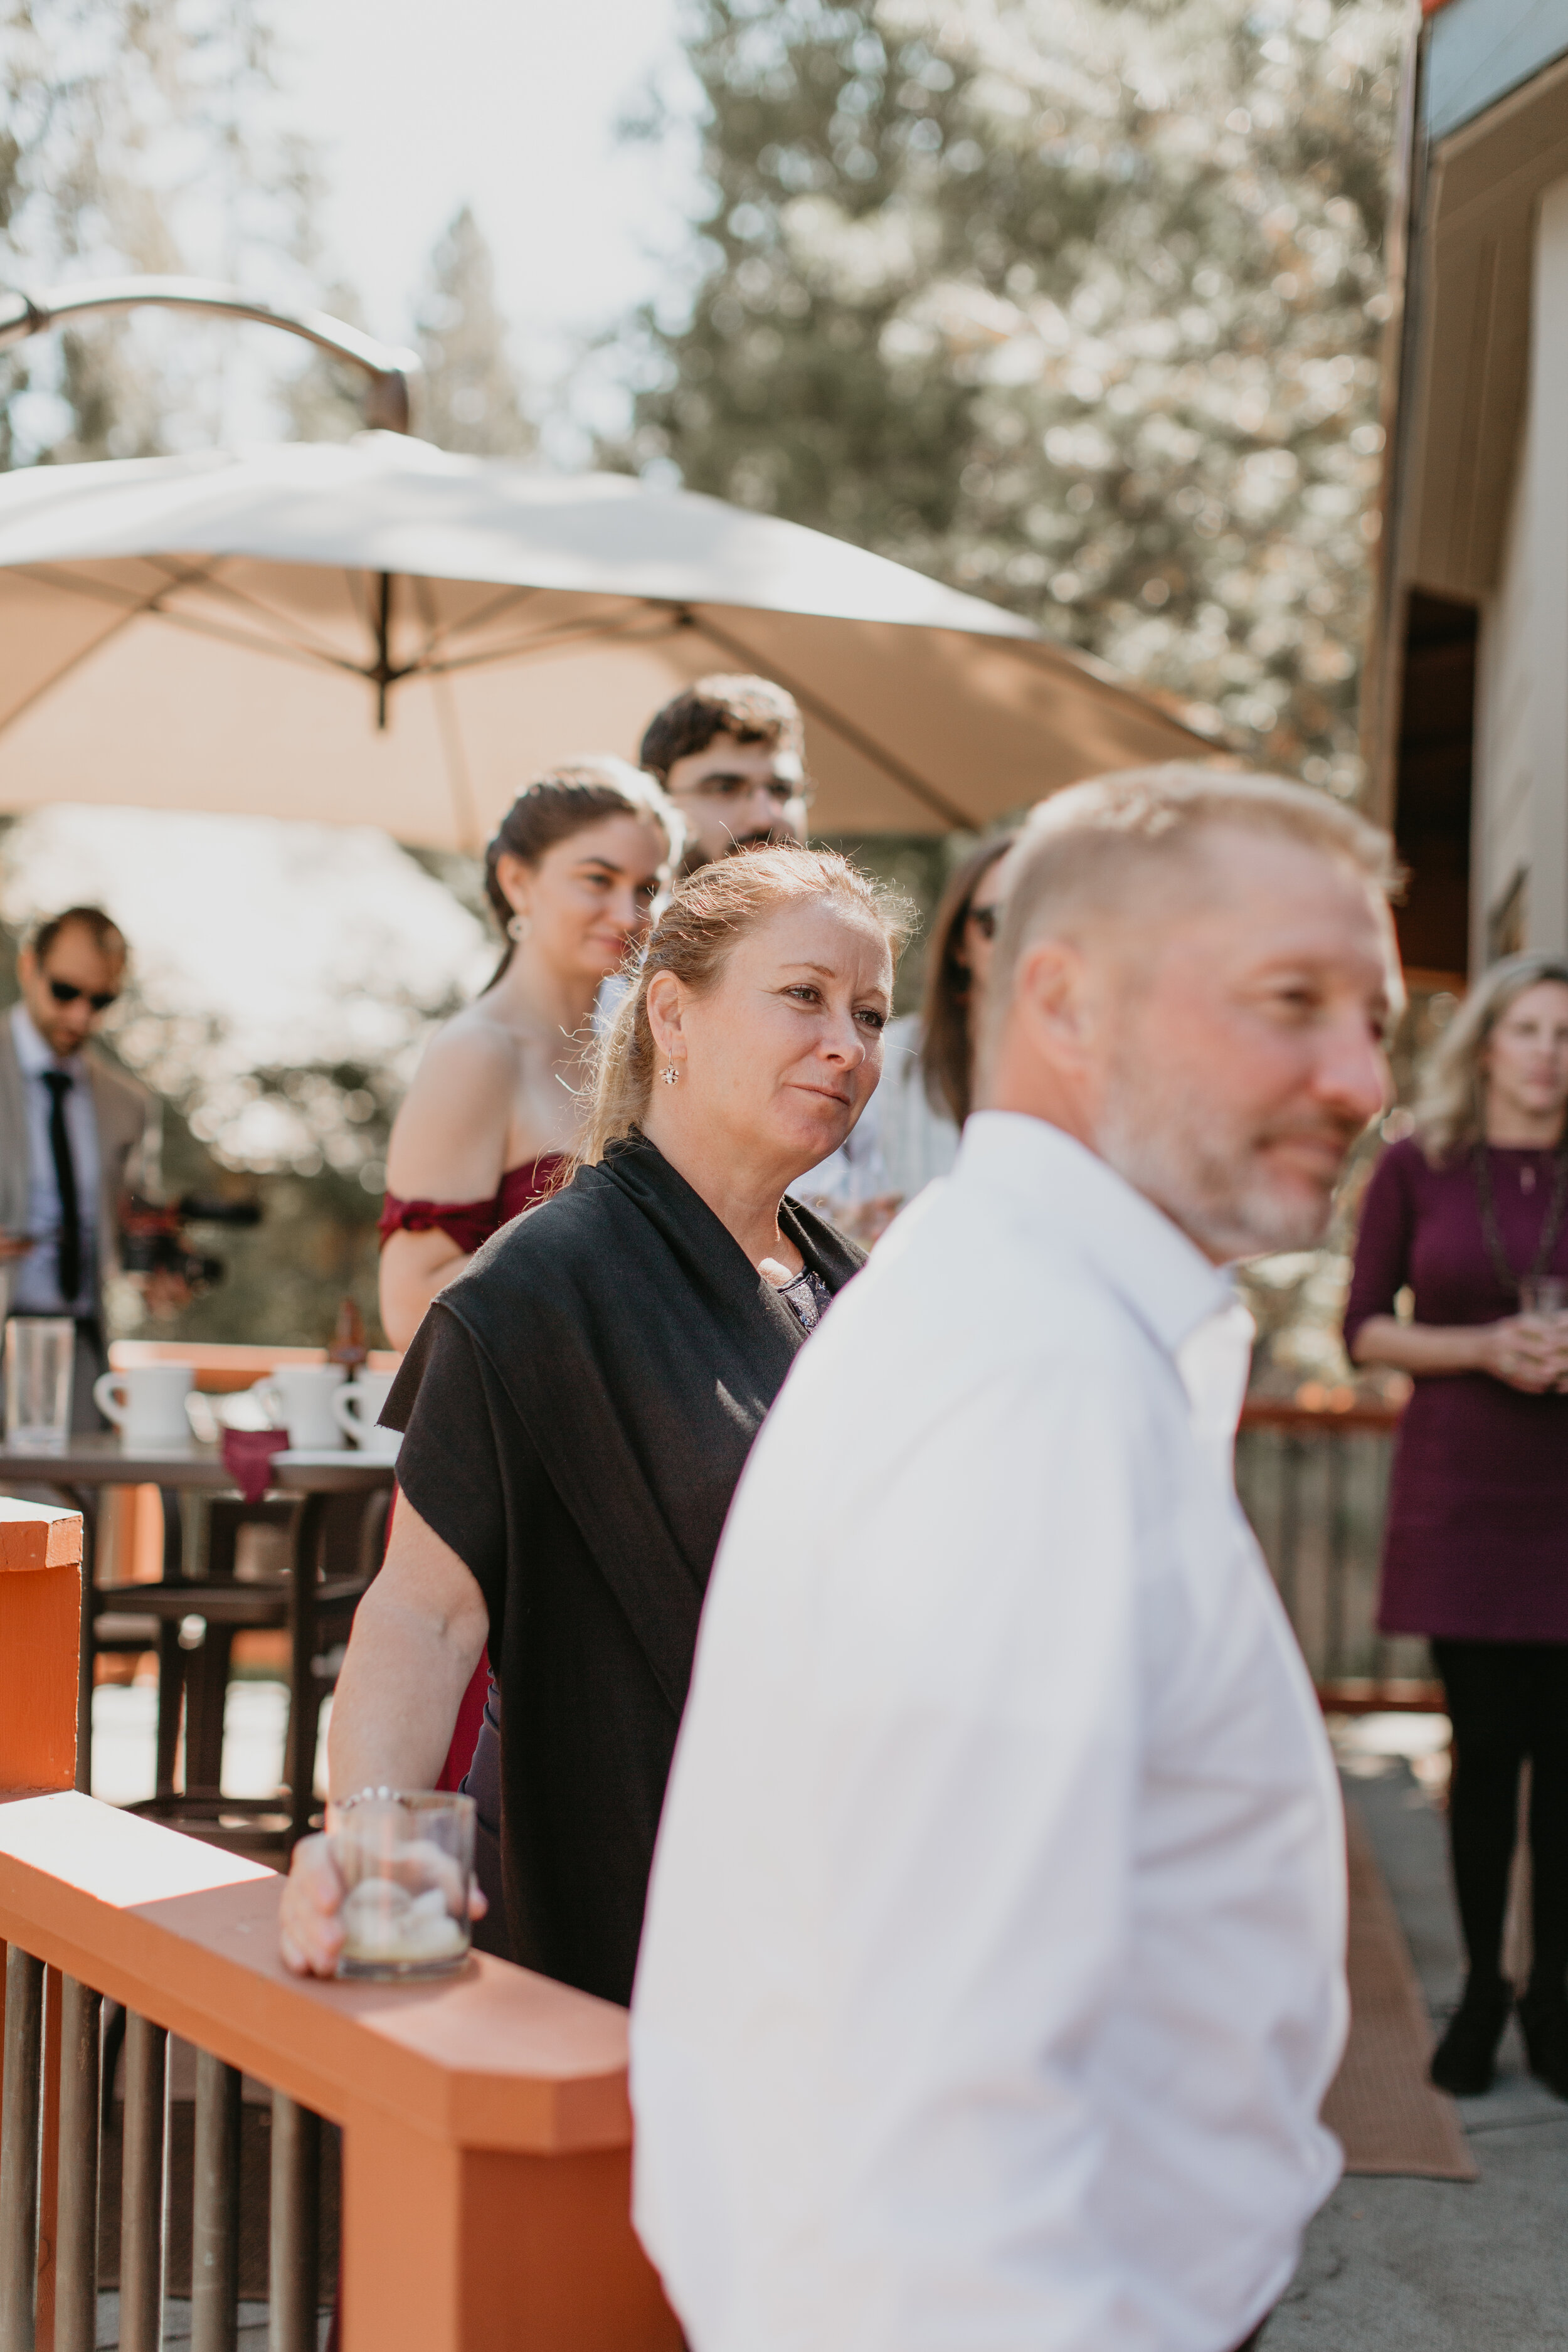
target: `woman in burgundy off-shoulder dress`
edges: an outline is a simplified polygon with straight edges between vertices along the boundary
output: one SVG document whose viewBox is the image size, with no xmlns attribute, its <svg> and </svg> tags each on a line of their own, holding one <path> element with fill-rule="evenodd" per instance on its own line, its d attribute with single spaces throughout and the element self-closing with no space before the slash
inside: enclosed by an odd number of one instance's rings
<svg viewBox="0 0 1568 2352">
<path fill-rule="evenodd" d="M 652 904 L 671 864 L 678 827 L 657 784 L 624 761 L 600 756 L 565 763 L 521 793 L 486 851 L 486 889 L 508 941 L 500 968 L 486 991 L 432 1039 L 393 1128 L 388 1154 L 388 1189 L 381 1222 L 381 1319 L 394 1347 L 406 1348 L 430 1303 L 496 1232 L 549 1193 L 565 1172 L 576 1140 L 577 1093 L 598 990 L 646 933 Z M 466 1695 L 440 1786 L 456 1789 L 475 1766 L 470 1788 L 480 1802 L 480 1882 L 491 1875 L 491 1796 L 500 1799 L 494 1696 L 485 1659 Z M 504 1936 L 504 1910 L 492 1884 L 489 1938 Z"/>
<path fill-rule="evenodd" d="M 1455 1885 L 1469 1968 L 1464 1998 L 1432 2061 L 1433 2080 L 1458 2095 L 1485 2091 L 1516 1990 L 1502 1977 L 1501 1947 L 1522 1763 L 1531 1761 L 1532 1967 L 1518 2007 L 1532 2073 L 1568 2099 L 1568 1317 L 1556 1310 L 1568 1296 L 1568 961 L 1529 955 L 1509 958 L 1481 980 L 1440 1041 L 1425 1075 L 1414 1135 L 1386 1150 L 1366 1192 L 1344 1330 L 1356 1362 L 1396 1366 L 1415 1376 L 1393 1471 L 1378 1618 L 1384 1632 L 1426 1634 L 1445 1685 L 1456 1750 L 1449 1821 Z M 1401 1293 L 1409 1293 L 1411 1319 L 1397 1315 Z"/>
</svg>

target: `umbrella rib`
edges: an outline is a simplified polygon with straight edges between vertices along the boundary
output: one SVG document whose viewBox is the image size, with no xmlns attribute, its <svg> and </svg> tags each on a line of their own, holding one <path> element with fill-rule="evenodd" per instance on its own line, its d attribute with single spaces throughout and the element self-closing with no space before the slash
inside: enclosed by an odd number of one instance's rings
<svg viewBox="0 0 1568 2352">
<path fill-rule="evenodd" d="M 67 593 L 123 608 L 129 618 L 154 609 L 171 585 L 205 584 L 214 580 L 212 572 L 182 572 L 172 568 L 165 558 L 153 555 L 134 558 L 163 572 L 160 584 L 147 593 L 60 570 L 49 563 L 8 565 L 4 568 L 21 578 L 45 584 Z"/>
<path fill-rule="evenodd" d="M 147 596 L 136 596 L 135 592 L 113 590 L 108 583 L 79 582 L 75 577 L 57 578 L 51 566 L 14 566 L 18 575 L 79 593 L 85 593 L 100 602 L 123 606 L 120 619 L 100 636 L 79 649 L 47 678 L 39 682 L 0 722 L 0 734 L 8 731 L 16 721 L 90 656 L 98 653 L 133 621 L 157 609 L 159 598 L 166 592 L 163 585 Z"/>
<path fill-rule="evenodd" d="M 63 574 L 46 565 L 10 566 L 17 577 L 33 580 L 68 593 L 121 608 L 123 624 L 138 617 L 156 617 L 253 650 L 325 663 L 363 677 L 364 670 L 306 632 L 293 642 L 222 628 L 163 603 L 171 589 L 208 588 L 237 606 L 248 607 L 280 627 L 287 626 L 282 616 L 220 578 L 216 567 L 226 559 L 215 557 L 212 568 L 182 570 L 163 556 L 138 558 L 159 568 L 164 575 L 160 586 L 144 594 L 77 574 Z M 45 691 L 50 680 L 37 691 Z"/>
<path fill-rule="evenodd" d="M 138 606 L 121 614 L 102 635 L 79 649 L 58 668 L 39 683 L 0 720 L 0 735 L 7 732 L 16 722 L 85 662 L 99 652 L 142 613 L 143 607 Z"/>
<path fill-rule="evenodd" d="M 804 710 L 837 734 L 839 738 L 955 829 L 969 831 L 974 828 L 973 816 L 963 811 L 896 756 L 883 748 L 811 688 L 780 670 L 776 663 L 764 659 L 738 638 L 703 614 L 689 610 L 688 625 L 708 637 L 721 651 L 744 663 L 752 673 L 764 674 L 790 693 Z"/>
<path fill-rule="evenodd" d="M 458 629 L 468 630 L 486 625 L 495 615 L 543 593 L 536 585 L 508 588 L 472 613 L 444 624 L 431 618 L 428 623 L 423 664 L 430 653 Z M 426 581 L 429 575 L 407 575 Z"/>
<path fill-rule="evenodd" d="M 432 672 L 432 689 L 440 733 L 446 752 L 458 838 L 473 849 L 479 839 L 478 814 L 454 693 L 447 672 Z M 429 578 L 416 575 L 412 582 L 416 603 L 427 629 L 433 629 Z M 427 635 L 427 646 L 434 638 Z"/>
<path fill-rule="evenodd" d="M 341 667 L 346 658 L 335 653 L 327 639 L 287 618 L 261 598 L 211 572 L 171 573 L 172 583 L 178 587 L 196 586 L 207 588 L 234 607 L 258 615 L 281 631 L 292 633 L 280 638 L 280 644 L 292 646 Z M 162 608 L 159 618 L 188 618 Z M 242 641 L 259 646 L 258 637 Z M 353 662 L 346 665 L 363 675 Z"/>
<path fill-rule="evenodd" d="M 563 624 L 535 637 L 437 662 L 420 662 L 396 673 L 398 677 L 422 676 L 433 678 L 494 663 L 525 659 L 535 654 L 553 652 L 574 641 L 602 641 L 612 636 L 623 639 L 646 625 L 643 614 L 634 612 L 614 624 Z M 663 635 L 675 634 L 683 625 L 672 616 L 661 627 L 647 629 L 644 641 L 652 642 Z"/>
</svg>

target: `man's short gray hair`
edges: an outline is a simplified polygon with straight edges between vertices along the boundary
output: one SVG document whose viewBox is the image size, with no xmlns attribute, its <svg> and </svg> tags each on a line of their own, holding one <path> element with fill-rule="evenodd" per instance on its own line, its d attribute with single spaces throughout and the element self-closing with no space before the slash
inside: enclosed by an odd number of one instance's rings
<svg viewBox="0 0 1568 2352">
<path fill-rule="evenodd" d="M 1349 808 L 1317 790 L 1270 775 L 1174 763 L 1113 773 L 1065 789 L 1037 806 L 1019 835 L 1005 871 L 1006 905 L 988 986 L 984 1044 L 988 1054 L 1011 998 L 1020 959 L 1044 936 L 1074 937 L 1095 920 L 1125 917 L 1139 894 L 1173 881 L 1172 867 L 1191 864 L 1205 835 L 1216 830 L 1244 831 L 1290 840 L 1347 863 L 1384 894 L 1394 888 L 1398 870 L 1390 836 Z"/>
</svg>

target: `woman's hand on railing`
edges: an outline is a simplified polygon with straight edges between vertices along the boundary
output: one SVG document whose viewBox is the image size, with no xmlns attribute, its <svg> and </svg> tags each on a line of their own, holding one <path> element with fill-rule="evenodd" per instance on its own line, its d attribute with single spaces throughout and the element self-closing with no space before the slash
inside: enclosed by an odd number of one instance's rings
<svg viewBox="0 0 1568 2352">
<path fill-rule="evenodd" d="M 279 1937 L 282 1959 L 289 1969 L 300 1975 L 334 1976 L 346 1937 L 341 1913 L 345 1891 L 326 1836 L 319 1834 L 303 1838 L 294 1848 L 279 1915 Z"/>
<path fill-rule="evenodd" d="M 301 1840 L 294 1851 L 279 1914 L 279 1948 L 286 1966 L 296 1974 L 335 1977 L 346 1937 L 342 1912 L 346 1891 L 327 1835 L 316 1834 Z M 430 1845 L 409 1849 L 405 1862 L 421 1887 L 442 1885 L 445 1873 L 453 1873 L 445 1888 L 448 1909 L 460 1910 L 460 1888 L 451 1859 Z M 468 1899 L 469 1920 L 479 1922 L 488 1911 L 488 1899 L 476 1883 L 471 1885 Z"/>
</svg>

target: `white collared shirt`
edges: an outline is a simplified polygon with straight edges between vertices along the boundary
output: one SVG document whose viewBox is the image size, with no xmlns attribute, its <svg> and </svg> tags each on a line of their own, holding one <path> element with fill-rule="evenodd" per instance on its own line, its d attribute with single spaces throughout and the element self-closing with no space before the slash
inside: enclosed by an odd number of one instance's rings
<svg viewBox="0 0 1568 2352">
<path fill-rule="evenodd" d="M 696 2352 L 1220 2352 L 1245 2337 L 1290 2278 L 1303 2225 L 1338 2178 L 1341 2151 L 1317 2118 L 1344 2038 L 1344 1863 L 1338 1786 L 1307 1673 L 1232 1486 L 1230 1453 L 1250 1329 L 1227 1285 L 1164 1217 L 1081 1146 L 1034 1118 L 986 1112 L 968 1126 L 955 1171 L 904 1213 L 797 1360 L 745 1470 L 718 1559 L 659 1840 L 632 2019 L 637 2222 Z"/>
<path fill-rule="evenodd" d="M 33 1250 L 16 1264 L 9 1289 L 9 1307 L 33 1312 L 89 1315 L 96 1308 L 95 1273 L 100 1208 L 100 1142 L 89 1069 L 80 1055 L 60 1062 L 19 1003 L 10 1009 L 10 1024 L 26 1097 L 28 1158 L 28 1233 L 36 1239 Z M 64 1069 L 74 1081 L 65 1101 L 65 1123 L 76 1178 L 81 1242 L 81 1279 L 75 1300 L 63 1300 L 59 1290 L 57 1245 L 62 1213 L 49 1132 L 52 1097 L 42 1074 Z"/>
</svg>

